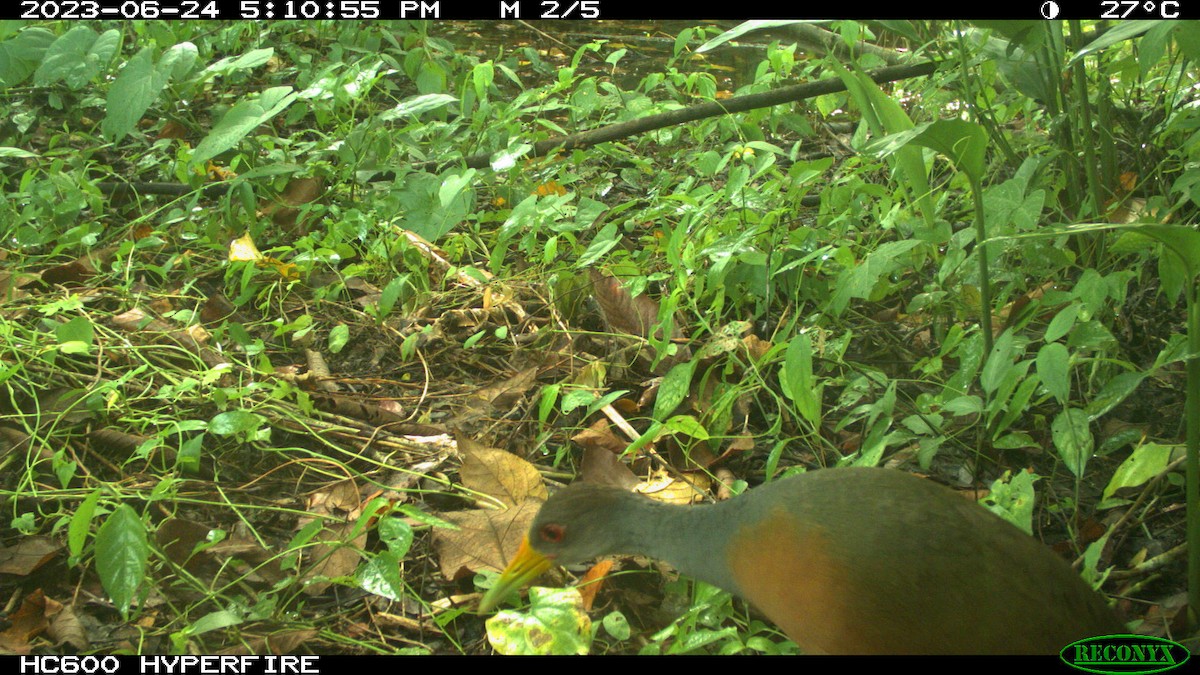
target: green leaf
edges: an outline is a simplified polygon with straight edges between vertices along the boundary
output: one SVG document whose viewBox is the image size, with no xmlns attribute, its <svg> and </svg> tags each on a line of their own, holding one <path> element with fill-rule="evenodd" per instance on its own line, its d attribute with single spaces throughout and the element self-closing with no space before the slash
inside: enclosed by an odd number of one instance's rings
<svg viewBox="0 0 1200 675">
<path fill-rule="evenodd" d="M 349 338 L 349 327 L 343 323 L 340 323 L 331 329 L 328 340 L 329 342 L 329 348 L 331 352 L 337 354 L 343 349 L 348 342 Z"/>
<path fill-rule="evenodd" d="M 583 608 L 582 599 L 577 588 L 557 589 L 534 587 L 530 590 L 530 607 L 529 612 L 502 611 L 486 621 L 488 641 L 497 652 L 507 655 L 584 655 L 589 652 L 592 640 L 591 622 Z"/>
<path fill-rule="evenodd" d="M 1176 446 L 1166 445 L 1155 443 L 1146 443 L 1136 448 L 1115 471 L 1103 493 L 1103 499 L 1108 499 L 1119 489 L 1127 487 L 1137 487 L 1162 473 L 1170 462 L 1172 453 L 1176 450 Z"/>
<path fill-rule="evenodd" d="M 1013 348 L 1013 334 L 1011 330 L 1006 330 L 995 342 L 980 375 L 980 383 L 985 392 L 990 394 L 995 392 L 999 387 L 1008 371 L 1012 368 Z"/>
<path fill-rule="evenodd" d="M 208 425 L 208 430 L 217 435 L 227 436 L 255 431 L 265 424 L 265 419 L 260 415 L 245 411 L 235 410 L 217 414 L 211 419 Z"/>
<path fill-rule="evenodd" d="M 274 50 L 270 48 L 254 49 L 236 57 L 227 57 L 220 60 L 206 68 L 206 74 L 228 74 L 240 70 L 250 69 L 267 63 L 274 54 Z"/>
<path fill-rule="evenodd" d="M 816 383 L 812 368 L 812 348 L 811 341 L 807 334 L 801 333 L 792 338 L 785 354 L 783 366 L 780 373 L 782 391 L 793 403 L 800 414 L 815 428 L 820 425 L 822 387 Z"/>
<path fill-rule="evenodd" d="M 663 421 L 684 401 L 690 391 L 692 378 L 695 368 L 695 362 L 689 361 L 674 365 L 661 382 L 656 397 L 653 414 L 654 419 Z"/>
<path fill-rule="evenodd" d="M 233 147 L 247 135 L 284 110 L 298 97 L 290 86 L 270 88 L 254 99 L 238 103 L 227 112 L 209 134 L 196 147 L 192 156 L 193 163 L 199 164 Z"/>
<path fill-rule="evenodd" d="M 1093 452 L 1094 446 L 1094 439 L 1090 430 L 1088 415 L 1082 410 L 1075 408 L 1068 408 L 1058 415 L 1051 424 L 1052 439 L 1060 457 L 1071 472 L 1077 477 L 1082 477 L 1085 467 Z"/>
<path fill-rule="evenodd" d="M 357 579 L 360 587 L 367 591 L 391 600 L 399 602 L 403 600 L 405 596 L 406 585 L 400 572 L 400 556 L 389 549 L 380 553 L 362 565 L 357 572 Z"/>
<path fill-rule="evenodd" d="M 1019 471 L 1010 477 L 1009 471 L 1000 479 L 993 482 L 988 495 L 981 502 L 986 508 L 1027 533 L 1032 534 L 1033 509 L 1035 502 L 1035 492 L 1033 484 L 1039 477 L 1027 471 Z"/>
<path fill-rule="evenodd" d="M 84 549 L 92 520 L 102 491 L 98 489 L 90 493 L 80 504 L 71 518 L 68 528 L 68 547 L 71 557 L 77 559 L 81 557 Z"/>
<path fill-rule="evenodd" d="M 121 41 L 120 32 L 114 29 L 98 34 L 87 26 L 77 25 L 52 43 L 46 50 L 41 64 L 34 74 L 34 85 L 45 87 L 64 81 L 71 90 L 78 90 L 89 83 L 106 68 L 119 47 Z"/>
<path fill-rule="evenodd" d="M 885 154 L 897 153 L 907 146 L 913 144 L 929 148 L 950 159 L 956 167 L 968 174 L 973 182 L 981 182 L 984 176 L 987 141 L 986 131 L 978 125 L 964 120 L 949 119 L 927 123 L 883 137 L 868 145 L 867 151 Z"/>
<path fill-rule="evenodd" d="M 1149 373 L 1132 372 L 1117 374 L 1104 385 L 1099 393 L 1095 395 L 1084 409 L 1091 419 L 1098 418 L 1110 411 L 1132 394 Z"/>
<path fill-rule="evenodd" d="M 416 117 L 427 112 L 439 109 L 456 102 L 458 98 L 445 94 L 436 93 L 414 96 L 406 99 L 392 109 L 381 114 L 379 119 L 386 121 L 406 116 Z"/>
<path fill-rule="evenodd" d="M 1054 342 L 1068 334 L 1073 327 L 1080 312 L 1081 306 L 1078 302 L 1074 302 L 1069 305 L 1058 312 L 1048 325 L 1043 338 L 1047 343 Z"/>
<path fill-rule="evenodd" d="M 187 635 L 194 636 L 240 624 L 244 621 L 239 615 L 231 611 L 225 610 L 217 610 L 205 615 L 201 617 L 192 624 L 187 631 Z"/>
<path fill-rule="evenodd" d="M 619 243 L 621 238 L 616 223 L 610 222 L 605 224 L 592 240 L 588 247 L 580 256 L 575 266 L 578 270 L 589 267 L 607 253 Z"/>
<path fill-rule="evenodd" d="M 689 415 L 678 415 L 670 418 L 660 427 L 661 435 L 673 434 L 678 433 L 686 435 L 698 440 L 708 440 L 709 436 L 708 432 L 695 416 Z"/>
<path fill-rule="evenodd" d="M 380 537 L 386 544 L 390 552 L 398 558 L 403 558 L 411 547 L 414 535 L 412 527 L 402 519 L 391 516 L 380 518 L 377 529 Z"/>
<path fill-rule="evenodd" d="M 124 618 L 128 618 L 128 610 L 145 575 L 149 551 L 145 527 L 139 515 L 128 504 L 122 504 L 107 517 L 96 535 L 95 548 L 96 569 L 102 585 Z"/>
<path fill-rule="evenodd" d="M 146 46 L 128 61 L 109 89 L 106 101 L 106 116 L 102 123 L 102 132 L 109 141 L 114 142 L 118 141 L 133 130 L 146 111 L 156 100 L 168 81 L 166 75 L 155 69 L 152 60 L 152 49 Z"/>
<path fill-rule="evenodd" d="M 1060 404 L 1066 404 L 1070 391 L 1069 370 L 1068 366 L 1069 356 L 1066 346 L 1058 342 L 1053 342 L 1043 346 L 1038 353 L 1036 361 L 1038 374 L 1045 386 Z"/>
<path fill-rule="evenodd" d="M 751 32 L 786 26 L 798 23 L 812 23 L 812 20 L 751 20 L 746 21 L 708 41 L 699 47 L 695 52 L 702 53 L 712 50 L 721 45 L 739 38 Z"/>
<path fill-rule="evenodd" d="M 58 38 L 55 34 L 41 27 L 33 27 L 22 30 L 12 39 L 0 42 L 0 87 L 15 87 L 35 72 L 42 62 L 48 49 Z"/>
<path fill-rule="evenodd" d="M 59 342 L 76 341 L 92 344 L 94 337 L 94 328 L 91 322 L 87 317 L 81 316 L 74 318 L 67 322 L 56 326 L 56 336 Z"/>
<path fill-rule="evenodd" d="M 1137 20 L 1118 22 L 1112 27 L 1076 53 L 1063 68 L 1068 68 L 1076 62 L 1088 55 L 1142 34 L 1159 24 L 1164 20 Z"/>
<path fill-rule="evenodd" d="M 614 610 L 605 616 L 602 620 L 602 625 L 607 633 L 617 640 L 628 640 L 631 636 L 631 629 L 627 619 L 619 610 Z"/>
</svg>

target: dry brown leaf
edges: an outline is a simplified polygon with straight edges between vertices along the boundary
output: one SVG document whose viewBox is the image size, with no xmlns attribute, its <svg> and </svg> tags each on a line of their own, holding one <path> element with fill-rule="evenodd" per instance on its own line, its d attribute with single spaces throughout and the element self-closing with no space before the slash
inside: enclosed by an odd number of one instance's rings
<svg viewBox="0 0 1200 675">
<path fill-rule="evenodd" d="M 244 639 L 243 643 L 215 652 L 220 655 L 265 654 L 272 654 L 276 655 L 291 654 L 298 652 L 305 643 L 319 635 L 319 631 L 314 629 L 299 629 L 295 630 L 284 630 L 265 636 Z"/>
<path fill-rule="evenodd" d="M 742 344 L 751 360 L 756 363 L 760 361 L 769 351 L 773 346 L 772 342 L 759 338 L 757 335 L 751 334 L 746 336 L 742 340 Z"/>
<path fill-rule="evenodd" d="M 593 294 L 601 309 L 604 319 L 612 331 L 645 338 L 649 337 L 651 328 L 657 321 L 659 309 L 658 303 L 645 295 L 633 297 L 618 279 L 606 275 L 594 268 L 589 268 L 589 275 L 593 285 Z"/>
<path fill-rule="evenodd" d="M 531 499 L 503 511 L 486 511 L 482 510 L 441 513 L 442 518 L 458 526 L 460 530 L 434 529 L 433 542 L 438 555 L 440 569 L 445 577 L 452 580 L 482 570 L 501 571 L 514 556 L 535 515 L 541 507 L 542 500 Z"/>
<path fill-rule="evenodd" d="M 160 523 L 155 533 L 155 538 L 159 547 L 169 560 L 195 574 L 199 572 L 201 568 L 214 564 L 210 553 L 206 551 L 195 553 L 197 545 L 207 543 L 212 528 L 197 522 L 178 518 L 168 518 Z"/>
<path fill-rule="evenodd" d="M 54 540 L 48 537 L 36 536 L 29 536 L 21 539 L 13 546 L 0 548 L 0 573 L 26 576 L 42 566 L 56 555 L 60 547 Z"/>
<path fill-rule="evenodd" d="M 456 434 L 456 443 L 463 458 L 460 475 L 464 485 L 471 489 L 491 496 L 509 506 L 519 504 L 529 499 L 544 501 L 547 496 L 547 491 L 540 474 L 533 464 L 506 451 L 486 447 L 468 438 Z"/>
<path fill-rule="evenodd" d="M 629 444 L 614 433 L 607 418 L 600 417 L 595 420 L 590 426 L 571 437 L 572 441 L 583 448 L 585 453 L 590 450 L 603 450 L 612 455 L 622 455 Z"/>
<path fill-rule="evenodd" d="M 210 326 L 218 323 L 230 317 L 236 312 L 236 308 L 232 304 L 224 295 L 218 292 L 214 292 L 207 297 L 200 311 L 199 320 L 202 324 Z"/>
<path fill-rule="evenodd" d="M 93 276 L 98 268 L 103 268 L 116 251 L 116 247 L 108 247 L 89 252 L 70 262 L 46 269 L 41 274 L 41 278 L 45 283 L 66 285 L 79 284 Z"/>
<path fill-rule="evenodd" d="M 351 540 L 347 541 L 361 514 L 362 503 L 359 489 L 354 480 L 346 479 L 332 484 L 326 489 L 312 494 L 309 499 L 308 510 L 313 513 L 328 516 L 322 529 L 314 538 L 315 545 L 309 549 L 309 558 L 314 564 L 304 573 L 304 578 L 347 576 L 356 570 L 361 556 L 360 552 L 366 543 L 367 533 L 365 529 Z M 316 581 L 307 585 L 304 590 L 309 595 L 321 594 L 330 584 L 325 581 Z M 306 521 L 302 519 L 298 526 L 302 527 Z"/>
<path fill-rule="evenodd" d="M 35 274 L 18 271 L 5 271 L 0 273 L 0 304 L 28 297 L 29 293 L 27 289 L 32 290 L 36 285 L 44 287 L 39 276 Z"/>
<path fill-rule="evenodd" d="M 27 453 L 31 446 L 31 437 L 23 431 L 18 429 L 6 426 L 0 426 L 0 458 L 1 458 L 12 452 L 19 452 L 23 454 Z M 46 459 L 52 459 L 52 454 L 44 458 Z"/>
<path fill-rule="evenodd" d="M 711 486 L 712 481 L 706 474 L 684 474 L 678 477 L 661 474 L 651 481 L 639 487 L 637 491 L 655 500 L 671 504 L 690 504 L 701 501 Z"/>
<path fill-rule="evenodd" d="M 159 139 L 164 139 L 181 140 L 186 138 L 188 134 L 188 130 L 186 126 L 179 122 L 174 120 L 168 120 L 159 131 L 158 136 Z"/>
<path fill-rule="evenodd" d="M 535 382 L 539 368 L 531 367 L 517 373 L 508 379 L 476 391 L 473 395 L 476 398 L 490 403 L 494 409 L 507 411 L 520 400 Z"/>
<path fill-rule="evenodd" d="M 49 624 L 46 615 L 46 601 L 41 589 L 36 589 L 25 597 L 17 610 L 7 616 L 8 628 L 0 633 L 0 652 L 19 655 L 31 653 L 30 640 L 46 631 Z"/>
<path fill-rule="evenodd" d="M 75 611 L 73 606 L 64 605 L 51 599 L 47 599 L 47 615 L 51 618 L 47 633 L 55 645 L 67 644 L 80 651 L 90 649 L 90 642 L 87 637 L 84 628 Z"/>
<path fill-rule="evenodd" d="M 261 209 L 262 214 L 270 217 L 275 224 L 286 229 L 294 228 L 301 210 L 297 207 L 316 201 L 324 194 L 324 181 L 318 177 L 293 178 L 274 202 L 269 203 Z"/>
<path fill-rule="evenodd" d="M 367 534 L 365 530 L 349 541 L 345 541 L 357 524 L 353 522 L 326 524 L 314 539 L 317 543 L 309 549 L 310 557 L 313 563 L 303 576 L 304 580 L 316 579 L 320 577 L 339 577 L 352 575 L 358 567 L 361 557 L 361 551 L 366 544 Z M 304 587 L 304 592 L 309 595 L 320 595 L 331 585 L 329 581 L 317 580 L 309 583 Z"/>
</svg>

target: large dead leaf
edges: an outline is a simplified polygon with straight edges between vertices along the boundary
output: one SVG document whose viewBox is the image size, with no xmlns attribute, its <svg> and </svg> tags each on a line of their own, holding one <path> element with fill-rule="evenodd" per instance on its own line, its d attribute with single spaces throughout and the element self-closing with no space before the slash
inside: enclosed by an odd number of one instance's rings
<svg viewBox="0 0 1200 675">
<path fill-rule="evenodd" d="M 460 475 L 465 486 L 471 489 L 494 497 L 506 505 L 512 506 L 530 499 L 544 501 L 548 494 L 540 474 L 533 464 L 506 451 L 486 447 L 464 436 L 456 435 L 456 442 L 463 459 Z"/>
<path fill-rule="evenodd" d="M 494 409 L 506 411 L 518 402 L 535 382 L 538 372 L 538 367 L 532 367 L 524 370 L 503 381 L 476 391 L 472 396 L 490 404 Z"/>
<path fill-rule="evenodd" d="M 46 613 L 46 600 L 41 590 L 37 589 L 23 599 L 19 608 L 7 616 L 8 628 L 0 633 L 0 652 L 12 654 L 28 654 L 31 650 L 30 641 L 47 630 L 49 623 Z"/>
<path fill-rule="evenodd" d="M 90 642 L 86 636 L 83 626 L 72 606 L 64 605 L 47 597 L 47 609 L 46 614 L 51 620 L 46 632 L 56 645 L 67 644 L 80 651 L 90 649 Z"/>
<path fill-rule="evenodd" d="M 645 338 L 649 337 L 651 329 L 657 321 L 659 306 L 657 302 L 645 295 L 632 296 L 620 281 L 613 277 L 607 276 L 595 268 L 590 268 L 589 273 L 593 286 L 593 294 L 609 327 L 613 331 Z"/>
<path fill-rule="evenodd" d="M 315 629 L 299 629 L 295 630 L 284 630 L 262 637 L 243 638 L 243 643 L 218 651 L 222 655 L 232 655 L 251 654 L 255 655 L 268 654 L 280 655 L 296 653 L 301 650 L 305 643 L 319 635 L 319 631 Z"/>
<path fill-rule="evenodd" d="M 482 570 L 501 571 L 515 554 L 523 537 L 541 506 L 542 500 L 532 499 L 502 511 L 479 510 L 445 513 L 440 517 L 458 526 L 460 530 L 434 529 L 433 542 L 438 555 L 440 568 L 446 579 L 455 579 Z"/>
<path fill-rule="evenodd" d="M 60 547 L 54 540 L 48 537 L 30 536 L 20 540 L 13 546 L 0 548 L 0 573 L 25 576 L 37 569 L 54 557 Z"/>
<path fill-rule="evenodd" d="M 304 578 L 349 576 L 357 569 L 361 556 L 360 552 L 366 544 L 367 533 L 365 529 L 351 539 L 350 536 L 361 513 L 362 502 L 357 484 L 353 480 L 347 479 L 333 484 L 326 489 L 313 494 L 309 500 L 308 511 L 328 517 L 321 531 L 315 538 L 316 544 L 309 549 L 310 559 L 314 562 L 305 573 Z M 310 595 L 317 595 L 324 592 L 331 583 L 319 579 L 305 586 L 305 592 Z"/>
</svg>

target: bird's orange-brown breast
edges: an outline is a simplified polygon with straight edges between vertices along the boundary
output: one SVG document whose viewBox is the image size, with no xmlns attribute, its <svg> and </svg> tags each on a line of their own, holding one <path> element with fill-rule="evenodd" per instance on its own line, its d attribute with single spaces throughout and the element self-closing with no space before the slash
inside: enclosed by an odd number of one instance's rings
<svg viewBox="0 0 1200 675">
<path fill-rule="evenodd" d="M 777 625 L 807 653 L 848 653 L 861 651 L 862 646 L 844 601 L 853 591 L 846 565 L 831 553 L 828 534 L 819 526 L 801 523 L 781 507 L 775 507 L 766 518 L 741 529 L 726 550 L 726 560 L 742 595 Z"/>
</svg>

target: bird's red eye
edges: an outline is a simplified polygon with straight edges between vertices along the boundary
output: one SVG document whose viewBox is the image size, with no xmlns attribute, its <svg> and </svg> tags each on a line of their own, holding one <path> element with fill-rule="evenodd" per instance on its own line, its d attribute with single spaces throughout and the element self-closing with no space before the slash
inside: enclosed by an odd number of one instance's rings
<svg viewBox="0 0 1200 675">
<path fill-rule="evenodd" d="M 561 543 L 565 536 L 565 529 L 561 524 L 551 523 L 542 526 L 539 532 L 540 538 L 545 542 L 554 544 Z"/>
</svg>

